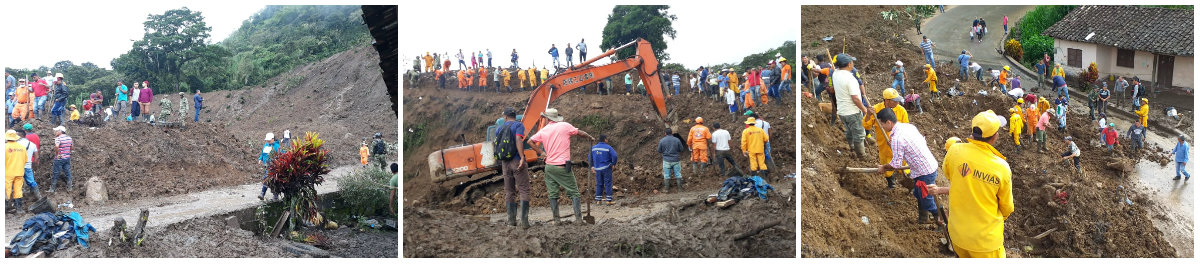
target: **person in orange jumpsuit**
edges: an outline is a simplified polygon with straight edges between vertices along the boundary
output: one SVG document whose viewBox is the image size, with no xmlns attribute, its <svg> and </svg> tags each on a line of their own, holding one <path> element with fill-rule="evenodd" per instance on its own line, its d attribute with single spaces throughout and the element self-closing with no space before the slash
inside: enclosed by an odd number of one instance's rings
<svg viewBox="0 0 1200 264">
<path fill-rule="evenodd" d="M 479 67 L 478 82 L 478 87 L 482 90 L 486 89 L 488 87 L 487 76 L 488 76 L 487 72 L 486 67 Z"/>
<path fill-rule="evenodd" d="M 369 159 L 369 149 L 366 144 L 365 139 L 361 144 L 361 146 L 359 150 L 361 164 L 365 167 L 368 163 Z"/>
<path fill-rule="evenodd" d="M 703 124 L 704 120 L 701 116 L 700 117 L 695 118 L 695 125 L 689 130 L 686 141 L 692 152 L 691 158 L 692 164 L 693 174 L 697 174 L 701 171 L 704 171 L 709 161 L 708 148 L 708 144 L 713 139 L 709 129 Z M 696 170 L 698 166 L 700 170 Z"/>
</svg>

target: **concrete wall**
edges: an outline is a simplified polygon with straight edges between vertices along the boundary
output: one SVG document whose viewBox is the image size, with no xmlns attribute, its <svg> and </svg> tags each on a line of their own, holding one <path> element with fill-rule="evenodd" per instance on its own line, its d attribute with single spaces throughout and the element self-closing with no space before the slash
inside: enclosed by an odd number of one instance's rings
<svg viewBox="0 0 1200 264">
<path fill-rule="evenodd" d="M 1135 51 L 1134 60 L 1134 67 L 1130 68 L 1116 65 L 1118 48 L 1109 46 L 1103 46 L 1090 43 L 1086 43 L 1056 39 L 1054 60 L 1063 64 L 1063 68 L 1070 74 L 1078 74 L 1084 71 L 1091 62 L 1095 61 L 1102 77 L 1113 75 L 1130 77 L 1135 76 L 1145 80 L 1155 80 L 1153 74 L 1156 55 L 1143 51 Z M 1175 57 L 1172 86 L 1185 87 L 1193 87 L 1193 81 L 1194 57 Z M 1067 48 L 1082 50 L 1082 67 L 1078 68 L 1067 65 Z"/>
</svg>

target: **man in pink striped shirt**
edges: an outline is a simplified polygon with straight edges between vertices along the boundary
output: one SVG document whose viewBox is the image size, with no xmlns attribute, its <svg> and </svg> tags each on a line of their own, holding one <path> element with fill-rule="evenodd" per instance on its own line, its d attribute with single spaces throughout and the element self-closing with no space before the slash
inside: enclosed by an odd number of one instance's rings
<svg viewBox="0 0 1200 264">
<path fill-rule="evenodd" d="M 889 144 L 892 150 L 892 160 L 887 164 L 877 165 L 880 173 L 902 168 L 903 162 L 907 162 L 911 171 L 910 177 L 915 181 L 934 185 L 937 174 L 938 163 L 930 151 L 925 139 L 913 124 L 905 123 L 898 123 L 895 114 L 890 108 L 884 108 L 875 115 L 877 119 L 888 134 Z M 917 223 L 922 224 L 928 221 L 928 215 L 937 216 L 937 207 L 932 194 L 926 192 L 921 188 L 913 188 L 913 195 L 917 200 L 919 208 Z"/>
</svg>

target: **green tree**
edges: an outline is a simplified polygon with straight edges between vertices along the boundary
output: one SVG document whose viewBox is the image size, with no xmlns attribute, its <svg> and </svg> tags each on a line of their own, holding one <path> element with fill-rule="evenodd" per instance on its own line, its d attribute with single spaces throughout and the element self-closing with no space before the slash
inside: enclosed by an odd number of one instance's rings
<svg viewBox="0 0 1200 264">
<path fill-rule="evenodd" d="M 751 67 L 761 67 L 766 65 L 768 61 L 774 60 L 776 54 L 781 54 L 783 58 L 787 58 L 790 62 L 795 63 L 796 55 L 796 41 L 785 41 L 781 46 L 767 50 L 761 53 L 752 54 L 744 57 L 740 64 L 737 65 L 739 69 L 745 69 Z"/>
<path fill-rule="evenodd" d="M 158 87 L 164 92 L 177 91 L 185 79 L 183 65 L 202 57 L 199 53 L 205 50 L 206 42 L 210 36 L 211 28 L 205 24 L 203 15 L 199 12 L 184 8 L 169 10 L 160 15 L 151 14 L 143 24 L 145 32 L 142 40 L 135 41 L 131 50 L 113 61 L 113 68 L 131 77 L 150 81 L 152 87 Z"/>
<path fill-rule="evenodd" d="M 362 20 L 362 12 L 360 6 L 268 6 L 243 22 L 239 28 L 219 44 L 228 50 L 233 56 L 228 66 L 229 86 L 234 87 L 256 85 L 302 64 L 320 60 L 355 47 L 368 44 L 371 38 Z"/>
<path fill-rule="evenodd" d="M 614 7 L 602 32 L 602 40 L 600 47 L 605 50 L 615 48 L 640 38 L 645 39 L 651 43 L 654 54 L 660 61 L 666 61 L 671 58 L 666 51 L 667 47 L 666 38 L 675 39 L 676 32 L 671 23 L 677 18 L 674 14 L 668 13 L 669 5 L 619 5 Z M 618 58 L 624 58 L 634 55 L 635 49 L 625 49 L 617 53 Z"/>
<path fill-rule="evenodd" d="M 1042 59 L 1044 53 L 1049 54 L 1053 58 L 1054 52 L 1053 45 L 1054 41 L 1053 38 L 1043 35 L 1042 32 L 1065 17 L 1070 11 L 1074 10 L 1077 6 L 1065 5 L 1063 6 L 1039 6 L 1026 13 L 1016 25 L 1019 30 L 1014 30 L 1020 34 L 1017 37 L 1024 51 L 1022 62 L 1027 65 L 1033 65 L 1038 60 Z"/>
</svg>

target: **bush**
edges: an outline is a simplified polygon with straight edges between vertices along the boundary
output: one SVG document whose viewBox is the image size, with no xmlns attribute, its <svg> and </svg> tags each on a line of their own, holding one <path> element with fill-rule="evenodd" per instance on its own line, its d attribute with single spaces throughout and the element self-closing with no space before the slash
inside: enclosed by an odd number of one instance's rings
<svg viewBox="0 0 1200 264">
<path fill-rule="evenodd" d="M 1090 91 L 1095 85 L 1099 77 L 1099 73 L 1095 62 L 1091 62 L 1089 66 L 1086 71 L 1080 74 L 1079 82 L 1079 86 L 1082 90 L 1086 91 Z"/>
<path fill-rule="evenodd" d="M 323 222 L 319 210 L 315 202 L 317 198 L 315 185 L 324 183 L 323 176 L 331 172 L 328 163 L 328 150 L 322 149 L 324 142 L 317 133 L 307 132 L 305 137 L 293 142 L 290 148 L 281 150 L 271 156 L 266 185 L 274 195 L 283 194 L 285 202 L 293 208 L 297 218 L 316 224 Z"/>
<path fill-rule="evenodd" d="M 1046 53 L 1053 56 L 1053 39 L 1047 36 L 1042 35 L 1043 31 L 1064 18 L 1071 11 L 1078 6 L 1064 5 L 1062 6 L 1039 6 L 1024 15 L 1021 20 L 1017 22 L 1016 26 L 1019 30 L 1020 35 L 1016 36 L 1019 40 L 1023 49 L 1022 63 L 1030 65 L 1035 64 L 1037 60 L 1041 59 L 1042 54 Z"/>
<path fill-rule="evenodd" d="M 338 181 L 338 186 L 342 197 L 348 206 L 351 214 L 362 216 L 373 216 L 381 212 L 387 212 L 387 203 L 391 202 L 395 207 L 398 200 L 393 200 L 389 201 L 391 190 L 387 182 L 391 179 L 392 174 L 375 166 L 369 166 L 366 170 L 362 170 L 351 174 Z"/>
<path fill-rule="evenodd" d="M 1023 59 L 1023 50 L 1020 42 L 1014 39 L 1009 39 L 1005 44 L 1004 48 L 1005 54 L 1017 60 Z"/>
</svg>

